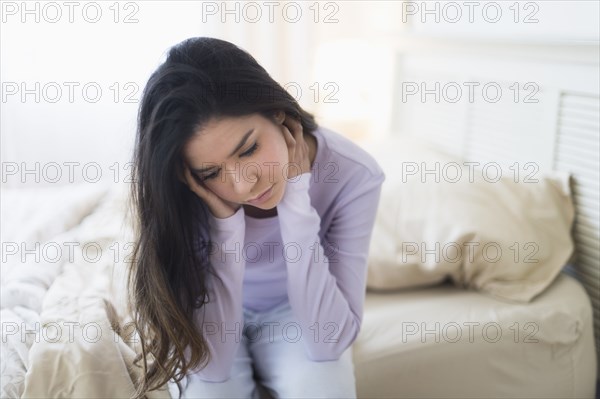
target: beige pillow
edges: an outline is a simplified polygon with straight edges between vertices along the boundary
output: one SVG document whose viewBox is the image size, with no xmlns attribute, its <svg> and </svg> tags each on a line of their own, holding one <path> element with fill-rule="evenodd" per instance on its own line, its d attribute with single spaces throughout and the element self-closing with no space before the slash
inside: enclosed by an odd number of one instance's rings
<svg viewBox="0 0 600 399">
<path fill-rule="evenodd" d="M 376 146 L 370 148 L 385 170 L 387 178 L 384 184 L 370 247 L 367 287 L 377 291 L 437 285 L 447 278 L 462 288 L 478 290 L 500 299 L 519 302 L 528 302 L 550 285 L 572 254 L 574 247 L 570 232 L 574 217 L 568 174 L 554 172 L 529 174 L 534 169 L 521 167 L 517 178 L 513 170 L 499 169 L 493 162 L 479 164 L 487 169 L 471 168 L 462 161 L 434 151 L 419 143 L 400 140 L 384 149 Z M 389 157 L 391 146 L 404 145 L 395 159 Z M 437 172 L 423 174 L 424 170 L 435 171 L 437 162 Z"/>
</svg>

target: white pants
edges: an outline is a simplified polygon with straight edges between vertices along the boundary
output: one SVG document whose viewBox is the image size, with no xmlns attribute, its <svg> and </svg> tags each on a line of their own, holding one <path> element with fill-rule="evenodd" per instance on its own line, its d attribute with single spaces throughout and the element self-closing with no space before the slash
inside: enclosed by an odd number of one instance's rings
<svg viewBox="0 0 600 399">
<path fill-rule="evenodd" d="M 244 309 L 245 327 L 241 339 L 239 349 L 232 367 L 231 378 L 226 381 L 217 383 L 200 380 L 193 374 L 189 374 L 180 382 L 184 388 L 182 398 L 235 398 L 260 399 L 260 392 L 257 388 L 257 382 L 265 388 L 273 398 L 325 398 L 356 399 L 354 368 L 352 357 L 352 347 L 348 348 L 338 360 L 333 361 L 315 362 L 308 359 L 305 355 L 303 337 L 296 341 L 298 336 L 293 328 L 287 329 L 285 337 L 282 327 L 289 323 L 296 323 L 288 301 L 264 313 L 259 313 Z M 179 398 L 179 392 L 176 384 L 169 382 L 169 390 L 172 398 Z"/>
</svg>

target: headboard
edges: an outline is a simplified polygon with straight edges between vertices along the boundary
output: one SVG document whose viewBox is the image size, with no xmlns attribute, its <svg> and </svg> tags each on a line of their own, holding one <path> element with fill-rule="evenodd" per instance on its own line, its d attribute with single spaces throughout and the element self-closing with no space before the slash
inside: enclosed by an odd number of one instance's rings
<svg viewBox="0 0 600 399">
<path fill-rule="evenodd" d="M 484 163 L 495 162 L 506 168 L 519 169 L 522 177 L 531 172 L 556 170 L 570 173 L 576 211 L 573 235 L 576 245 L 576 254 L 564 270 L 583 284 L 592 301 L 595 325 L 596 346 L 600 351 L 600 250 L 599 227 L 600 137 L 600 95 L 599 52 L 597 43 L 575 45 L 528 43 L 483 43 L 476 40 L 449 40 L 414 36 L 395 43 L 397 50 L 395 81 L 393 131 L 400 135 L 417 136 L 435 145 L 441 150 L 469 161 Z"/>
</svg>

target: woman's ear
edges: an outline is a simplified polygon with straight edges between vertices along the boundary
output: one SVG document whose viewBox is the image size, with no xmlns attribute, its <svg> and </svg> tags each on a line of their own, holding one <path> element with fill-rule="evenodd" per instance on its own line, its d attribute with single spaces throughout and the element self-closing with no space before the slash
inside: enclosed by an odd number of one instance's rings
<svg viewBox="0 0 600 399">
<path fill-rule="evenodd" d="M 286 114 L 284 111 L 280 110 L 276 112 L 274 116 L 275 120 L 278 124 L 282 124 L 285 119 L 286 115 Z"/>
</svg>

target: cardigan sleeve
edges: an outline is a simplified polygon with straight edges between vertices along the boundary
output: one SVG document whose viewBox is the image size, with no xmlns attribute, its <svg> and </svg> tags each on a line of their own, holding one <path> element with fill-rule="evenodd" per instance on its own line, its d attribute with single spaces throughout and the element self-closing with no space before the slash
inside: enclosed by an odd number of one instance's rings
<svg viewBox="0 0 600 399">
<path fill-rule="evenodd" d="M 208 364 L 202 369 L 194 371 L 202 380 L 212 382 L 221 382 L 230 378 L 231 369 L 240 343 L 243 326 L 242 289 L 245 269 L 245 261 L 242 255 L 245 235 L 245 214 L 242 206 L 237 212 L 228 218 L 220 219 L 210 215 L 209 222 L 213 246 L 210 250 L 210 259 L 213 272 L 220 278 L 209 275 L 207 286 L 209 301 L 198 310 L 198 325 L 208 344 L 211 358 Z"/>
<path fill-rule="evenodd" d="M 334 218 L 324 237 L 326 242 L 320 243 L 320 216 L 311 204 L 308 190 L 310 185 L 311 172 L 303 173 L 299 178 L 288 181 L 284 197 L 278 206 L 281 234 L 285 248 L 297 247 L 287 250 L 285 258 L 288 275 L 288 295 L 291 307 L 299 323 L 307 357 L 314 361 L 337 360 L 357 337 L 361 326 L 366 289 L 368 252 L 382 185 L 386 177 L 381 169 L 377 175 L 368 172 L 353 178 L 342 189 L 336 201 Z"/>
</svg>

